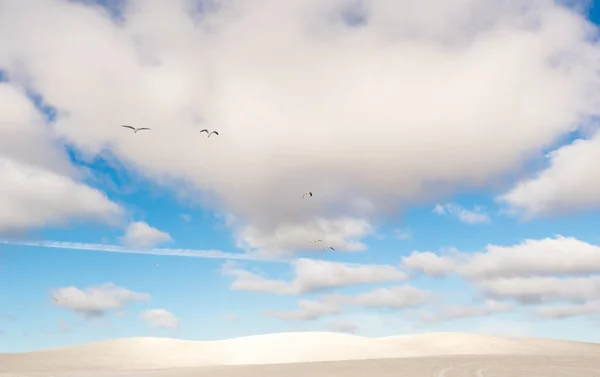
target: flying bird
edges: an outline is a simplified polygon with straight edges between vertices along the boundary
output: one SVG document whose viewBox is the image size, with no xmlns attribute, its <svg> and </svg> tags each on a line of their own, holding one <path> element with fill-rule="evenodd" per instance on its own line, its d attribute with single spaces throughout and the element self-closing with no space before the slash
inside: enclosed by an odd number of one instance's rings
<svg viewBox="0 0 600 377">
<path fill-rule="evenodd" d="M 122 127 L 131 129 L 132 130 L 136 133 L 139 131 L 146 130 L 150 130 L 150 128 L 143 127 L 141 128 L 136 128 L 132 126 L 126 125 L 122 125 Z"/>
<path fill-rule="evenodd" d="M 60 304 L 60 301 L 53 296 L 51 296 L 55 301 L 56 303 Z"/>
<path fill-rule="evenodd" d="M 304 193 L 302 197 L 303 198 L 307 195 L 309 195 L 311 198 L 313 195 L 313 193 L 309 191 L 305 193 Z"/>
<path fill-rule="evenodd" d="M 311 241 L 311 243 L 314 243 L 323 242 L 323 241 L 319 239 L 317 240 Z"/>
<path fill-rule="evenodd" d="M 200 133 L 205 132 L 207 133 L 207 137 L 209 137 L 213 134 L 216 134 L 218 137 L 219 133 L 216 131 L 210 131 L 210 133 L 208 129 L 204 129 L 200 131 Z"/>
<path fill-rule="evenodd" d="M 329 246 L 323 250 L 331 250 L 335 251 L 335 250 L 332 246 Z"/>
</svg>

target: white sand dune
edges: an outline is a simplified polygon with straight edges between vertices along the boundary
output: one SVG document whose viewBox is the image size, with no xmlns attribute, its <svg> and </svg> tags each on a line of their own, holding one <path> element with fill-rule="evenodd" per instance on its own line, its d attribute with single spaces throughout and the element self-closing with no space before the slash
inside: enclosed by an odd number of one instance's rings
<svg viewBox="0 0 600 377">
<path fill-rule="evenodd" d="M 126 338 L 20 354 L 0 354 L 0 373 L 18 373 L 92 371 L 138 371 L 151 369 L 158 370 L 219 366 L 296 363 L 352 360 L 425 357 L 448 355 L 551 355 L 575 357 L 590 357 L 600 360 L 600 344 L 574 342 L 548 339 L 528 338 L 513 338 L 463 333 L 434 333 L 378 338 L 367 338 L 346 334 L 314 332 L 272 334 L 246 337 L 217 341 L 191 341 L 157 338 Z"/>
</svg>

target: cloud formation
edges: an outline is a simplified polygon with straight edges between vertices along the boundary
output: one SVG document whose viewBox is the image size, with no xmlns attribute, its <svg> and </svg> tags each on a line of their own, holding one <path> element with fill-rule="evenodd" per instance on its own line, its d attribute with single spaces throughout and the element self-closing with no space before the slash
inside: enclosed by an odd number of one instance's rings
<svg viewBox="0 0 600 377">
<path fill-rule="evenodd" d="M 514 304 L 506 302 L 493 300 L 486 300 L 482 303 L 477 305 L 453 305 L 441 308 L 433 313 L 429 312 L 419 312 L 419 319 L 426 322 L 442 322 L 460 319 L 482 317 L 490 316 L 498 313 L 507 312 L 515 308 Z"/>
<path fill-rule="evenodd" d="M 433 211 L 437 214 L 442 215 L 449 215 L 457 218 L 460 222 L 468 224 L 487 223 L 491 221 L 488 214 L 484 213 L 482 207 L 475 206 L 473 210 L 466 209 L 459 205 L 451 203 L 444 204 L 438 204 L 435 206 Z"/>
<path fill-rule="evenodd" d="M 133 302 L 146 301 L 150 300 L 151 296 L 146 293 L 135 292 L 111 283 L 106 283 L 82 289 L 73 286 L 58 288 L 52 291 L 52 296 L 58 299 L 59 303 L 54 302 L 55 305 L 68 309 L 76 313 L 89 317 L 102 317 L 109 311 L 116 311 L 125 307 Z"/>
<path fill-rule="evenodd" d="M 600 101 L 598 62 L 600 48 L 591 41 L 592 26 L 579 14 L 552 0 L 511 2 L 454 0 L 445 2 L 369 1 L 356 11 L 361 22 L 349 23 L 345 17 L 348 1 L 220 1 L 200 13 L 185 0 L 167 3 L 130 0 L 122 10 L 122 20 L 117 24 L 97 7 L 56 0 L 34 0 L 26 6 L 14 1 L 0 0 L 0 64 L 14 86 L 32 87 L 56 110 L 55 119 L 46 131 L 91 159 L 109 151 L 127 167 L 184 194 L 202 192 L 201 205 L 233 215 L 240 246 L 264 253 L 288 254 L 304 245 L 296 235 L 312 236 L 318 220 L 332 223 L 346 218 L 362 224 L 396 212 L 397 205 L 441 197 L 457 188 L 485 186 L 501 175 L 520 171 L 523 161 L 537 156 L 586 117 L 599 115 Z M 527 208 L 550 208 L 558 201 L 529 188 L 527 181 L 508 194 L 509 204 Z M 334 237 L 341 250 L 360 252 L 367 228 L 340 228 Z M 153 128 L 149 133 L 133 135 L 117 127 L 124 122 Z M 36 148 L 15 137 L 10 143 L 25 156 Z M 220 136 L 209 140 L 198 135 L 200 127 L 219 130 Z M 580 190 L 593 194 L 591 177 Z M 309 189 L 316 194 L 308 201 L 300 195 Z M 102 205 L 94 203 L 92 213 L 105 213 Z M 26 157 L 10 157 L 25 164 Z M 85 44 L 76 35 L 86 35 Z M 0 132 L 8 132 L 5 121 Z"/>
<path fill-rule="evenodd" d="M 171 236 L 167 233 L 159 230 L 151 226 L 144 222 L 133 222 L 128 225 L 124 236 L 120 240 L 125 246 L 135 248 L 151 248 L 167 242 L 172 241 Z"/>
<path fill-rule="evenodd" d="M 59 147 L 55 139 L 44 123 L 43 118 L 22 90 L 8 83 L 0 82 L 0 129 L 0 234 L 10 234 L 48 225 L 64 225 L 70 220 L 107 222 L 114 225 L 120 221 L 124 212 L 119 205 L 109 200 L 103 193 L 80 182 L 82 174 L 69 165 L 67 156 Z"/>
<path fill-rule="evenodd" d="M 409 269 L 432 276 L 444 276 L 456 274 L 471 282 L 480 293 L 493 300 L 494 306 L 487 308 L 501 310 L 507 303 L 497 303 L 497 299 L 527 305 L 538 305 L 533 309 L 533 313 L 543 318 L 562 318 L 599 313 L 597 304 L 600 299 L 600 246 L 592 244 L 570 237 L 557 236 L 553 238 L 525 240 L 516 245 L 510 246 L 487 245 L 485 252 L 463 253 L 456 251 L 445 254 L 416 251 L 403 259 L 403 266 Z M 453 316 L 470 310 L 454 309 L 454 314 L 441 314 L 442 318 L 448 315 Z M 474 313 L 486 311 L 485 307 L 480 309 L 472 308 Z M 435 316 L 428 319 L 434 320 Z"/>
<path fill-rule="evenodd" d="M 584 242 L 572 237 L 557 236 L 553 238 L 535 239 L 527 239 L 516 245 L 510 246 L 487 245 L 484 252 L 464 253 L 456 252 L 445 255 L 441 255 L 430 252 L 423 252 L 415 251 L 408 256 L 402 258 L 403 264 L 407 268 L 434 276 L 456 273 L 469 279 L 475 279 L 540 275 L 546 276 L 555 275 L 584 275 L 600 273 L 600 246 Z"/>
<path fill-rule="evenodd" d="M 234 279 L 231 285 L 232 290 L 258 292 L 266 292 L 284 295 L 296 295 L 333 288 L 338 288 L 351 285 L 400 281 L 406 280 L 408 275 L 395 267 L 387 265 L 352 265 L 343 263 L 301 258 L 291 262 L 294 273 L 294 277 L 291 281 L 273 280 L 260 276 L 238 267 L 236 263 L 229 262 L 224 264 L 222 268 L 222 273 Z"/>
<path fill-rule="evenodd" d="M 178 318 L 170 312 L 164 309 L 147 309 L 140 314 L 140 318 L 141 318 L 145 321 L 152 326 L 156 328 L 169 329 L 176 329 L 180 327 L 180 322 Z"/>
<path fill-rule="evenodd" d="M 568 214 L 578 210 L 591 210 L 600 208 L 600 168 L 594 162 L 600 158 L 600 131 L 598 131 L 589 139 L 577 139 L 570 144 L 548 153 L 549 166 L 532 178 L 526 179 L 518 183 L 507 193 L 497 198 L 501 202 L 505 202 L 528 218 L 550 215 Z"/>
</svg>

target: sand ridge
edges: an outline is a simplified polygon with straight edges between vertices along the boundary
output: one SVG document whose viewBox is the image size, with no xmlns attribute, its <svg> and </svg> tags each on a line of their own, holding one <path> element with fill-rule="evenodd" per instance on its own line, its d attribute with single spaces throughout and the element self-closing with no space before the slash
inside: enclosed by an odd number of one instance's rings
<svg viewBox="0 0 600 377">
<path fill-rule="evenodd" d="M 19 354 L 0 354 L 0 373 L 63 371 L 104 371 L 191 368 L 211 366 L 255 365 L 375 359 L 407 358 L 458 355 L 533 355 L 592 356 L 600 358 L 600 344 L 533 338 L 515 338 L 465 333 L 433 333 L 377 338 L 369 338 L 337 333 L 313 332 L 298 332 L 261 335 L 214 341 L 194 341 L 160 338 L 125 338 Z"/>
</svg>

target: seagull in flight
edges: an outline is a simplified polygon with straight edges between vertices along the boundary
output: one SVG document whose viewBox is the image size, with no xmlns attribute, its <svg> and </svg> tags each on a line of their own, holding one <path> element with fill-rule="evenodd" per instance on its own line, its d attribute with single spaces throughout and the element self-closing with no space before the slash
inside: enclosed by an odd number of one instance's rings
<svg viewBox="0 0 600 377">
<path fill-rule="evenodd" d="M 335 250 L 332 246 L 329 246 L 323 250 L 331 250 L 335 251 Z"/>
<path fill-rule="evenodd" d="M 323 241 L 319 239 L 317 240 L 311 241 L 311 243 L 316 243 L 323 242 Z"/>
<path fill-rule="evenodd" d="M 51 296 L 55 301 L 57 304 L 60 304 L 60 301 L 53 296 Z"/>
<path fill-rule="evenodd" d="M 310 198 L 311 197 L 313 196 L 313 193 L 309 191 L 307 192 L 305 192 L 302 197 L 303 198 L 307 196 L 307 194 Z"/>
<path fill-rule="evenodd" d="M 209 135 L 206 136 L 209 137 L 213 134 L 216 134 L 218 137 L 219 133 L 216 131 L 210 131 L 210 133 L 208 129 L 202 129 L 200 132 L 200 133 L 205 132 Z"/>
<path fill-rule="evenodd" d="M 122 125 L 122 127 L 131 129 L 132 130 L 136 133 L 139 131 L 146 130 L 150 130 L 150 128 L 143 127 L 141 128 L 136 128 L 132 126 L 126 125 Z"/>
</svg>

